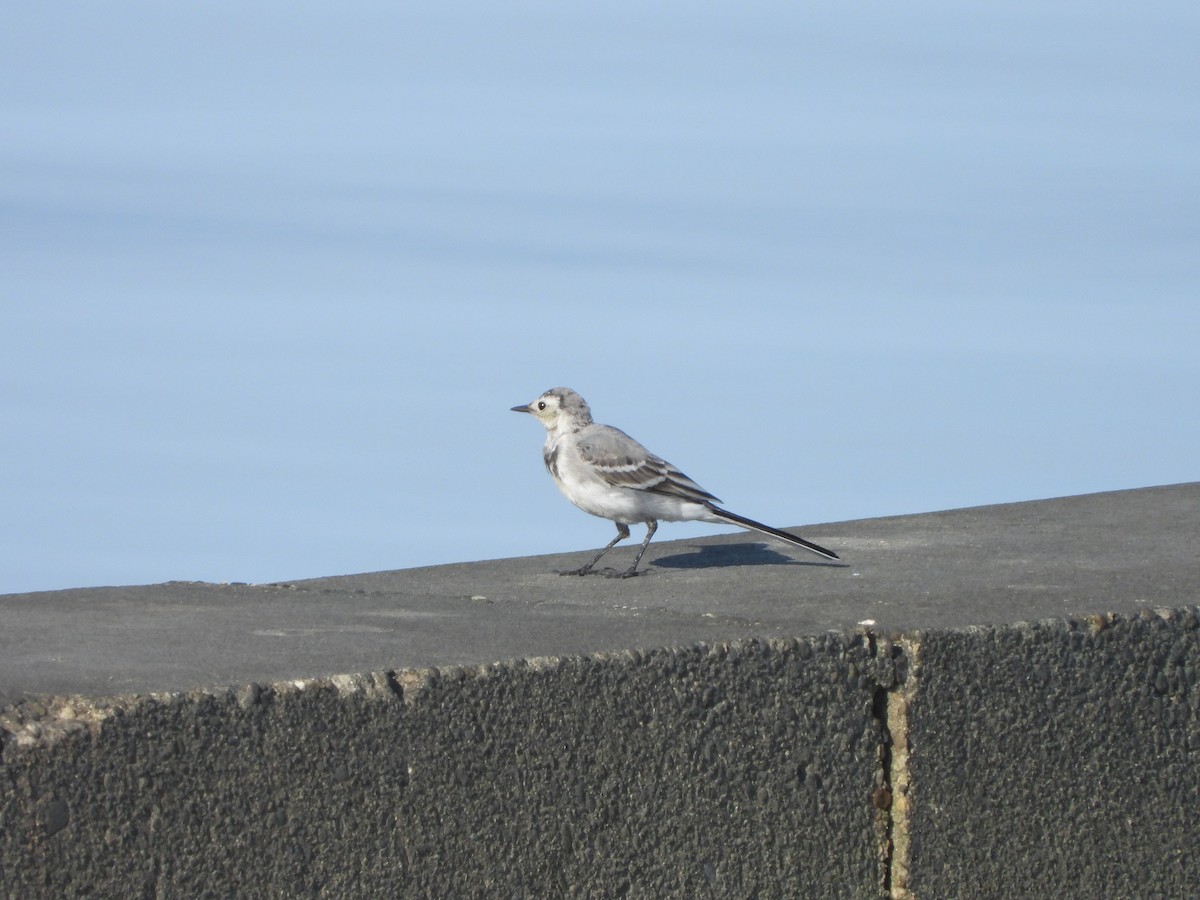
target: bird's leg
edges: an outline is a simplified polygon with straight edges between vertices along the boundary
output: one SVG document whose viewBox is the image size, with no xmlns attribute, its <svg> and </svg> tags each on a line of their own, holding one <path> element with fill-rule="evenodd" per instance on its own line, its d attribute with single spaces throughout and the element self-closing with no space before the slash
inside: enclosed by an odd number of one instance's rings
<svg viewBox="0 0 1200 900">
<path fill-rule="evenodd" d="M 625 578 L 632 577 L 637 574 L 637 568 L 644 553 L 649 543 L 657 528 L 658 524 L 656 520 L 651 520 L 647 523 L 647 534 L 641 545 L 633 563 L 629 569 L 617 577 Z"/>
<path fill-rule="evenodd" d="M 631 533 L 627 525 L 617 522 L 616 525 L 618 535 L 602 549 L 597 556 L 584 566 L 576 570 L 561 571 L 557 574 L 566 575 L 587 575 L 595 565 L 614 545 L 620 541 L 630 537 Z"/>
</svg>

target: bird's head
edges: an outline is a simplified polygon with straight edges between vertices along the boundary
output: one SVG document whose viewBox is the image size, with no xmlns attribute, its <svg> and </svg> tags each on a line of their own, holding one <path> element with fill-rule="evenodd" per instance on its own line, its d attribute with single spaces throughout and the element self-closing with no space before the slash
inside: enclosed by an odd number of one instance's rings
<svg viewBox="0 0 1200 900">
<path fill-rule="evenodd" d="M 572 431 L 591 423 L 592 419 L 589 407 L 579 394 L 568 388 L 559 387 L 550 389 L 530 403 L 512 407 L 512 411 L 528 413 L 536 417 L 548 431 Z"/>
</svg>

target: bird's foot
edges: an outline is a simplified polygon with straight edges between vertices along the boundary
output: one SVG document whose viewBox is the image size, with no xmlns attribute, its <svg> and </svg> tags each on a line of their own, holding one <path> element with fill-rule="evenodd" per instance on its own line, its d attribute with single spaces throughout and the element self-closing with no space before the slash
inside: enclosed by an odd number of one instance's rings
<svg viewBox="0 0 1200 900">
<path fill-rule="evenodd" d="M 603 573 L 605 577 L 622 579 L 636 577 L 641 574 L 637 571 L 636 567 L 621 572 L 611 569 L 606 569 Z"/>
<path fill-rule="evenodd" d="M 584 576 L 592 574 L 600 575 L 606 578 L 617 579 L 622 579 L 635 577 L 646 573 L 640 572 L 635 567 L 623 571 L 619 571 L 612 568 L 605 568 L 601 570 L 595 570 L 590 566 L 585 566 L 578 569 L 566 570 L 554 570 L 556 574 L 563 576 Z"/>
</svg>

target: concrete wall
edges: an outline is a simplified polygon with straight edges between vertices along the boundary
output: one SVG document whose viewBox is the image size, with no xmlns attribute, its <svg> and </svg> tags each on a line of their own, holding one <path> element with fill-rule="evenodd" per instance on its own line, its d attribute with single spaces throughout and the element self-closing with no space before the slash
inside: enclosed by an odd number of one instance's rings
<svg viewBox="0 0 1200 900">
<path fill-rule="evenodd" d="M 60 697 L 47 708 L 30 700 L 6 712 L 0 848 L 6 896 L 201 896 L 618 897 L 879 896 L 882 813 L 871 801 L 883 780 L 878 694 L 894 678 L 891 660 L 880 661 L 861 635 L 833 636 L 394 674 L 144 698 L 109 706 Z"/>
<path fill-rule="evenodd" d="M 1130 617 L 1097 615 L 1071 621 L 929 633 L 918 638 L 915 694 L 908 709 L 911 843 L 908 884 L 919 897 L 1200 897 L 1200 621 L 1195 609 L 1146 611 Z"/>
<path fill-rule="evenodd" d="M 1191 608 L 1025 625 L 913 633 L 893 642 L 862 633 L 348 677 L 101 702 L 78 698 L 28 699 L 5 710 L 0 855 L 6 897 L 124 896 L 683 897 L 1186 897 L 1200 890 L 1200 615 Z"/>
</svg>

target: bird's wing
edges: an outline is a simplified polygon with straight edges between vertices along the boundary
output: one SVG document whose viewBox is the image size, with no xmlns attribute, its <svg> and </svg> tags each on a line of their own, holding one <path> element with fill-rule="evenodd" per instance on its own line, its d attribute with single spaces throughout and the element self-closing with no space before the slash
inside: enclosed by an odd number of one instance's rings
<svg viewBox="0 0 1200 900">
<path fill-rule="evenodd" d="M 698 503 L 720 502 L 717 498 L 669 463 L 649 451 L 639 443 L 620 430 L 610 426 L 592 425 L 580 431 L 576 444 L 582 458 L 603 481 L 614 486 L 675 496 Z"/>
</svg>

